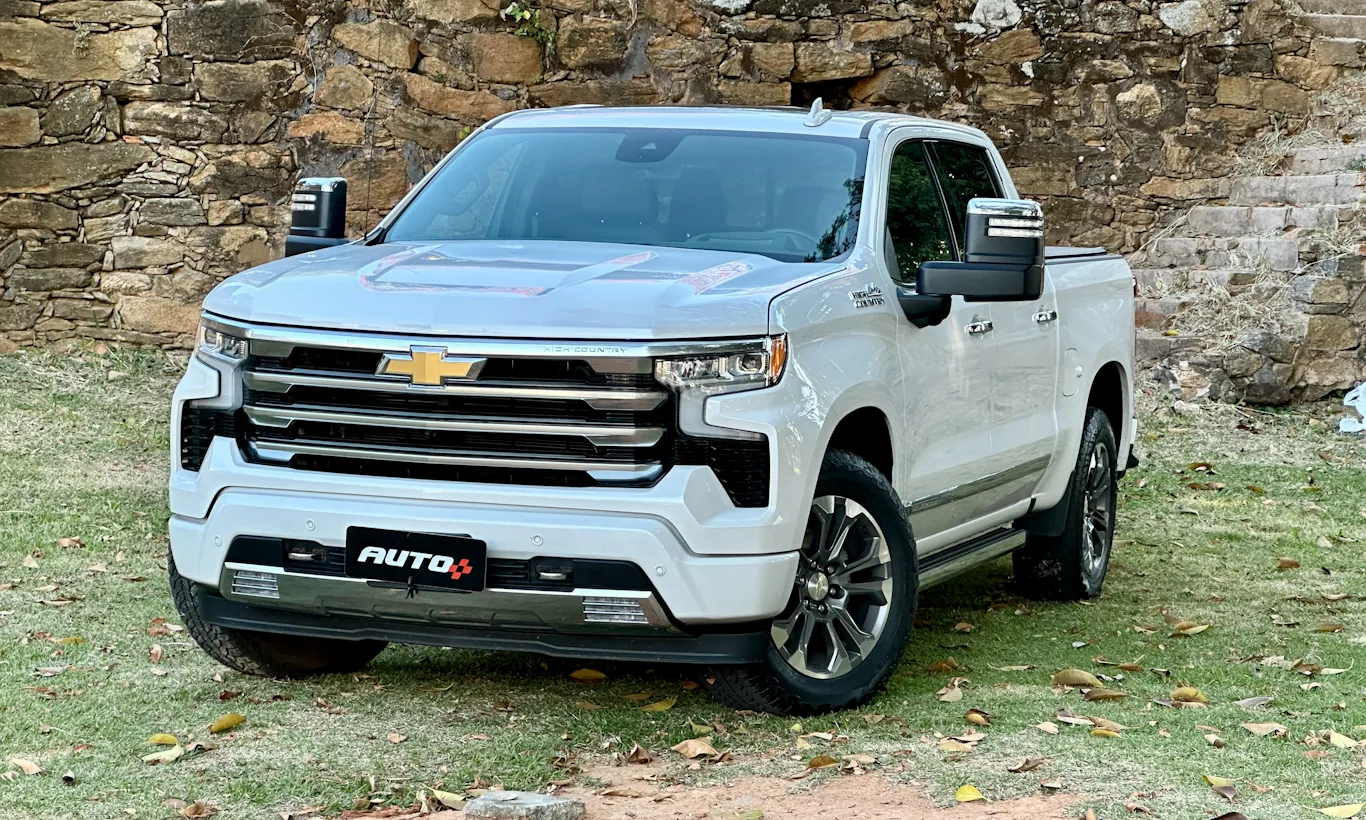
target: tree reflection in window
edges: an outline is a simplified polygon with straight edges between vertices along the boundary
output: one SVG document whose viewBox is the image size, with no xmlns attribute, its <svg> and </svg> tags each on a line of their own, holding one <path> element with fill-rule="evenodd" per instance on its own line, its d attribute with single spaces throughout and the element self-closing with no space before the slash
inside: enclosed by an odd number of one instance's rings
<svg viewBox="0 0 1366 820">
<path fill-rule="evenodd" d="M 923 143 L 911 141 L 902 143 L 896 150 L 890 165 L 887 210 L 887 224 L 902 277 L 912 280 L 920 263 L 925 261 L 948 260 L 952 258 L 951 242 L 942 205 L 934 183 Z"/>
</svg>

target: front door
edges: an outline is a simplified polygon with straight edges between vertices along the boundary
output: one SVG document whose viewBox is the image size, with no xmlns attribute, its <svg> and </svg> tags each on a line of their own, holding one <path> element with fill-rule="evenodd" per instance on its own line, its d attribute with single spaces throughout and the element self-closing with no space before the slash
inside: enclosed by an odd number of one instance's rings
<svg viewBox="0 0 1366 820">
<path fill-rule="evenodd" d="M 902 436 L 909 459 L 902 488 L 903 500 L 911 505 L 911 526 L 923 552 L 939 547 L 937 536 L 986 514 L 975 486 L 990 473 L 992 460 L 990 394 L 994 342 L 992 338 L 993 306 L 987 303 L 968 303 L 954 296 L 949 316 L 938 325 L 920 328 L 905 320 L 899 324 L 898 343 L 901 358 Z M 917 266 L 923 261 L 955 259 L 957 254 L 942 197 L 932 171 L 927 143 L 916 138 L 890 142 L 883 165 L 887 170 L 882 256 L 894 281 L 913 288 Z"/>
<path fill-rule="evenodd" d="M 1039 300 L 992 303 L 994 354 L 991 361 L 991 474 L 1003 479 L 993 492 L 1000 509 L 1029 498 L 1054 450 L 1058 432 L 1056 390 L 1059 363 L 1057 308 L 1053 284 L 1045 276 L 1045 289 Z M 972 198 L 1006 196 L 994 170 L 992 159 L 984 146 L 963 141 L 937 140 L 930 145 L 932 160 L 949 213 L 950 222 L 962 253 L 968 203 Z"/>
</svg>

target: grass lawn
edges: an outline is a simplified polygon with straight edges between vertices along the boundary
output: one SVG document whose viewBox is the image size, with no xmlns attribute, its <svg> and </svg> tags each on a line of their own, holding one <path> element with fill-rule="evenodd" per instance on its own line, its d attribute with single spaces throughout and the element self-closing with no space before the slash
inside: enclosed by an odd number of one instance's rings
<svg viewBox="0 0 1366 820">
<path fill-rule="evenodd" d="M 579 664 L 528 656 L 391 646 L 364 674 L 290 683 L 250 678 L 217 667 L 180 632 L 164 579 L 168 398 L 182 363 L 156 353 L 116 353 L 77 360 L 47 355 L 0 356 L 0 768 L 0 817 L 172 818 L 165 800 L 210 800 L 228 817 L 262 818 L 315 805 L 331 816 L 364 803 L 410 804 L 422 788 L 459 792 L 487 784 L 538 790 L 638 745 L 670 761 L 669 747 L 704 729 L 734 760 L 691 771 L 681 761 L 666 775 L 690 784 L 754 774 L 796 775 L 817 754 L 873 756 L 865 768 L 922 785 L 936 804 L 951 805 L 956 788 L 971 783 L 992 800 L 1039 793 L 1041 781 L 1055 781 L 1103 818 L 1129 816 L 1123 804 L 1141 805 L 1163 818 L 1207 818 L 1235 809 L 1252 818 L 1322 818 L 1314 809 L 1366 801 L 1366 745 L 1345 749 L 1346 739 L 1366 739 L 1366 442 L 1334 434 L 1333 408 L 1278 414 L 1217 407 L 1194 416 L 1145 415 L 1142 466 L 1123 483 L 1117 551 L 1103 597 L 1086 605 L 1027 602 L 1011 586 L 1008 558 L 927 593 L 911 645 L 887 692 L 861 711 L 802 721 L 734 713 L 708 700 L 702 670 L 600 663 L 607 680 L 587 686 L 567 677 Z M 1086 702 L 1080 690 L 1054 691 L 1049 675 L 1069 667 L 1114 677 L 1125 699 Z M 218 746 L 157 767 L 143 762 L 149 736 L 161 732 Z M 943 752 L 935 735 L 966 734 L 969 707 L 992 715 L 973 751 Z M 1055 718 L 1060 709 L 1122 723 L 1119 737 L 1099 737 Z M 1200 688 L 1208 708 L 1175 708 L 1158 704 L 1180 685 Z M 230 711 L 247 719 L 232 731 L 210 738 L 208 725 Z M 1202 781 L 1202 774 L 1230 778 L 1237 790 L 1232 804 Z M 941 702 L 937 694 L 953 677 L 964 678 L 959 702 Z M 1254 736 L 1243 723 L 1282 723 L 1285 735 Z M 791 784 L 799 790 L 840 774 L 832 767 Z M 1048 759 L 1031 773 L 1006 771 L 1025 756 Z M 1170 620 L 1210 625 L 1193 635 L 1175 634 Z M 11 758 L 36 762 L 44 773 L 23 775 Z M 641 712 L 640 705 L 677 699 L 667 711 Z M 1258 695 L 1272 700 L 1259 708 L 1234 703 Z M 1331 728 L 1343 736 L 1335 746 L 1317 735 Z M 1059 726 L 1056 736 L 1034 727 L 1045 720 Z M 1295 559 L 1299 567 L 1277 570 L 1281 558 Z"/>
</svg>

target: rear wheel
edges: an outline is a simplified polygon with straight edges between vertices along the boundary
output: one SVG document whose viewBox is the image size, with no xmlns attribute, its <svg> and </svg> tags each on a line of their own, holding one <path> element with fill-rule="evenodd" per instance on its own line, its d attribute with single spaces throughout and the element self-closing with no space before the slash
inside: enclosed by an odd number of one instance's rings
<svg viewBox="0 0 1366 820">
<path fill-rule="evenodd" d="M 770 625 L 771 642 L 765 664 L 718 668 L 712 690 L 717 698 L 731 707 L 775 714 L 805 715 L 856 706 L 878 692 L 899 661 L 909 634 L 918 596 L 915 549 L 896 494 L 884 476 L 863 459 L 842 451 L 831 451 L 824 460 L 802 542 L 800 562 L 786 609 Z"/>
<path fill-rule="evenodd" d="M 336 673 L 347 673 L 361 670 L 386 647 L 386 642 L 370 640 L 348 641 L 229 629 L 204 621 L 199 612 L 199 596 L 205 594 L 203 587 L 178 573 L 173 556 L 168 554 L 167 561 L 173 601 L 185 624 L 187 632 L 210 657 L 229 668 L 248 674 L 271 677 L 294 678 Z"/>
<path fill-rule="evenodd" d="M 1100 596 L 1110 557 L 1114 531 L 1117 491 L 1117 444 L 1108 417 L 1099 408 L 1089 407 L 1087 413 L 1078 458 L 1065 499 L 1068 505 L 1066 524 L 1061 535 L 1054 537 L 1031 536 L 1025 548 L 1014 554 L 1015 575 L 1022 591 L 1036 597 L 1060 600 L 1079 600 Z"/>
</svg>

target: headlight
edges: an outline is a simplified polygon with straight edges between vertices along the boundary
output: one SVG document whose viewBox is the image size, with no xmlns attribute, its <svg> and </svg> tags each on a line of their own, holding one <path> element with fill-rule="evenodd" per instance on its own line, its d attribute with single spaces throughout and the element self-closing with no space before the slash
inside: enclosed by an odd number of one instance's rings
<svg viewBox="0 0 1366 820">
<path fill-rule="evenodd" d="M 207 324 L 201 323 L 198 331 L 197 342 L 197 352 L 203 356 L 210 356 L 231 361 L 235 363 L 243 361 L 247 357 L 248 346 L 247 339 L 231 335 Z"/>
<path fill-rule="evenodd" d="M 655 377 L 661 383 L 679 392 L 697 391 L 707 395 L 757 389 L 773 385 L 780 379 L 785 366 L 788 340 L 784 334 L 767 338 L 753 349 L 657 360 L 655 364 Z"/>
</svg>

